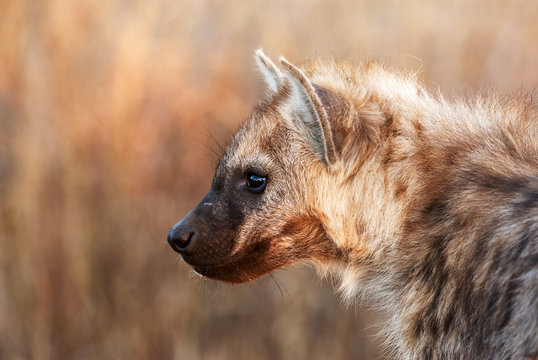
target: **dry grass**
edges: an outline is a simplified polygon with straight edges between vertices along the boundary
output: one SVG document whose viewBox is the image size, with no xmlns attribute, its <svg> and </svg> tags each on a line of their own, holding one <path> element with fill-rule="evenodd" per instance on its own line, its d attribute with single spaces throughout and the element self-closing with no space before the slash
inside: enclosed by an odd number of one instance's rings
<svg viewBox="0 0 538 360">
<path fill-rule="evenodd" d="M 296 1 L 290 6 L 286 0 L 264 1 L 80 0 L 1 1 L 0 14 L 0 359 L 373 359 L 372 343 L 363 329 L 370 321 L 362 311 L 342 307 L 329 282 L 317 280 L 311 269 L 300 267 L 276 273 L 283 294 L 269 276 L 246 286 L 228 287 L 196 279 L 165 243 L 166 230 L 203 196 L 210 184 L 218 142 L 225 143 L 264 89 L 254 69 L 252 51 L 261 46 L 272 56 L 284 54 L 293 61 L 312 55 L 376 58 L 423 73 L 428 85 L 461 94 L 492 86 L 505 93 L 538 83 L 538 1 L 407 1 Z"/>
</svg>

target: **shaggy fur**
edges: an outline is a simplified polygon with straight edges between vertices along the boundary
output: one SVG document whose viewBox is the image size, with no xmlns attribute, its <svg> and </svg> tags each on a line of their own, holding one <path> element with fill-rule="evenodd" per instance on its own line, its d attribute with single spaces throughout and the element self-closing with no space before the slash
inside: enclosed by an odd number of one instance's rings
<svg viewBox="0 0 538 360">
<path fill-rule="evenodd" d="M 212 188 L 200 205 L 170 231 L 169 242 L 180 241 L 174 248 L 202 275 L 230 282 L 245 282 L 297 261 L 309 260 L 340 278 L 344 295 L 349 301 L 359 297 L 388 314 L 385 328 L 388 349 L 399 359 L 521 359 L 538 355 L 538 116 L 531 102 L 522 97 L 503 99 L 492 97 L 448 101 L 440 95 L 431 96 L 411 75 L 399 74 L 373 62 L 355 66 L 343 63 L 312 61 L 299 68 L 281 58 L 282 72 L 259 50 L 256 57 L 271 89 L 266 97 L 253 111 L 218 164 Z M 268 185 L 262 193 L 251 193 L 245 179 L 253 173 L 266 177 Z"/>
</svg>

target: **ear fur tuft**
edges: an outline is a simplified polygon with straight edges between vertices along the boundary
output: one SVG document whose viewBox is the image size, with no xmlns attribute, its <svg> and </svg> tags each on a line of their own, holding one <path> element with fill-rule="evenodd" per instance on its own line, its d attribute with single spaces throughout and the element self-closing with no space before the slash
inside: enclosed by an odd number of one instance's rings
<svg viewBox="0 0 538 360">
<path fill-rule="evenodd" d="M 276 92 L 283 83 L 283 76 L 281 72 L 273 62 L 264 54 L 262 49 L 258 49 L 255 53 L 255 59 L 258 65 L 258 67 L 262 73 L 271 91 Z"/>
</svg>

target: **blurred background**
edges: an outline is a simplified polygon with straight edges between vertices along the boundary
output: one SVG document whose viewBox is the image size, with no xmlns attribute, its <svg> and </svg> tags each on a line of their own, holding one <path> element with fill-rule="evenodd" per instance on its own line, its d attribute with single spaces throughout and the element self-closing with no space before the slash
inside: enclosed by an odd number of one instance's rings
<svg viewBox="0 0 538 360">
<path fill-rule="evenodd" d="M 298 63 L 311 56 L 378 59 L 392 66 L 417 71 L 427 87 L 452 95 L 464 95 L 495 88 L 502 94 L 535 87 L 538 82 L 538 2 L 533 0 L 493 1 L 416 1 L 382 0 L 354 1 L 298 1 L 58 0 L 0 0 L 0 359 L 381 359 L 374 316 L 360 307 L 343 305 L 329 279 L 319 279 L 311 267 L 300 265 L 242 286 L 228 286 L 198 278 L 166 244 L 167 230 L 204 196 L 210 184 L 220 146 L 226 143 L 265 89 L 253 62 L 253 51 L 261 47 L 273 58 L 283 55 Z"/>
</svg>

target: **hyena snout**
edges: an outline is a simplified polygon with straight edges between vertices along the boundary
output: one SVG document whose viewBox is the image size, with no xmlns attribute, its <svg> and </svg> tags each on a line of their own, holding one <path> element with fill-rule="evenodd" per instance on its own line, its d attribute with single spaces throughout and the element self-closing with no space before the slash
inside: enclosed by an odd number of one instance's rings
<svg viewBox="0 0 538 360">
<path fill-rule="evenodd" d="M 220 265 L 228 261 L 234 244 L 235 233 L 229 233 L 223 230 L 224 224 L 218 220 L 210 206 L 204 206 L 208 203 L 202 201 L 202 203 L 190 212 L 169 230 L 167 238 L 169 244 L 173 250 L 180 254 L 185 262 L 193 266 L 211 266 Z"/>
</svg>

